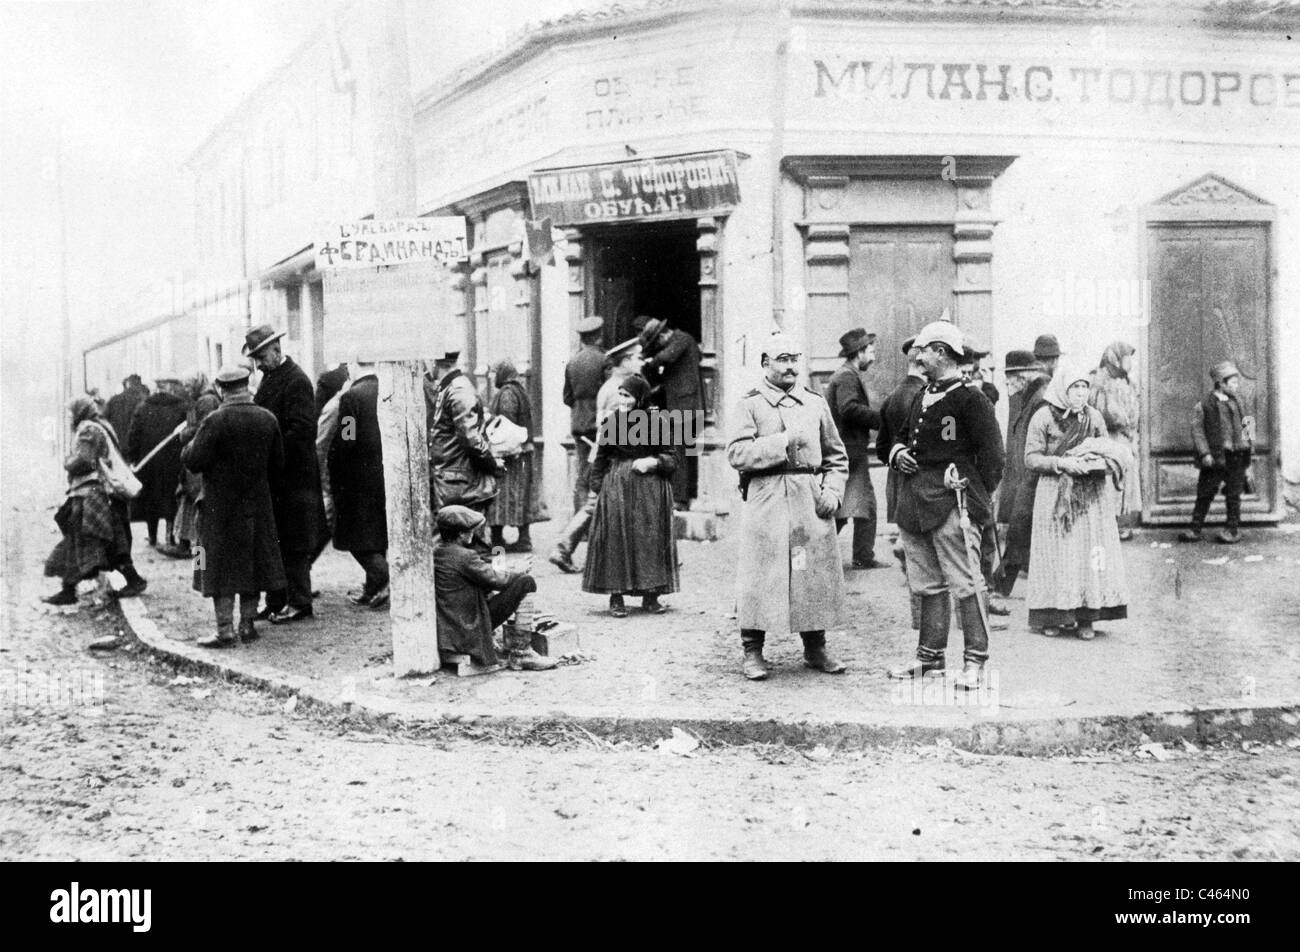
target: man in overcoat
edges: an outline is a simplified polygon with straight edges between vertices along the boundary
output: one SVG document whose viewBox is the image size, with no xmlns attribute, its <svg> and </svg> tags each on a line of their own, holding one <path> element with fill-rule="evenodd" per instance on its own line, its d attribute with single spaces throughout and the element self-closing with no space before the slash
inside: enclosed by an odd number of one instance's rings
<svg viewBox="0 0 1300 952">
<path fill-rule="evenodd" d="M 279 341 L 284 332 L 275 332 L 270 325 L 262 325 L 247 332 L 244 351 L 263 374 L 254 399 L 257 406 L 270 410 L 277 420 L 283 442 L 284 476 L 274 491 L 273 500 L 279 543 L 287 584 L 280 590 L 268 593 L 265 610 L 259 614 L 277 624 L 296 622 L 313 617 L 311 562 L 326 524 L 316 447 L 317 421 L 314 392 L 309 376 L 289 357 L 283 354 Z"/>
<path fill-rule="evenodd" d="M 877 505 L 870 474 L 869 455 L 871 431 L 881 428 L 880 412 L 872 407 L 862 376 L 875 360 L 875 336 L 862 328 L 854 328 L 840 337 L 841 355 L 846 362 L 834 371 L 827 384 L 825 395 L 848 456 L 849 473 L 843 502 L 836 516 L 837 532 L 852 518 L 852 565 L 856 570 L 884 567 L 873 555 L 877 526 Z"/>
<path fill-rule="evenodd" d="M 766 631 L 801 632 L 806 666 L 828 673 L 844 672 L 844 664 L 826 653 L 824 630 L 839 626 L 844 596 L 844 581 L 834 517 L 843 497 L 848 473 L 847 456 L 827 403 L 820 395 L 798 384 L 801 349 L 788 335 L 776 334 L 763 343 L 760 358 L 766 377 L 742 399 L 737 415 L 736 432 L 727 449 L 729 464 L 741 473 L 742 498 L 738 575 L 737 614 L 744 654 L 743 673 L 753 681 L 769 676 L 763 652 Z"/>
<path fill-rule="evenodd" d="M 361 591 L 348 595 L 351 604 L 379 609 L 389 604 L 389 570 L 386 555 L 388 540 L 382 442 L 377 414 L 378 380 L 373 364 L 359 362 L 355 367 L 352 385 L 339 397 L 337 427 L 330 445 L 328 460 L 329 481 L 334 500 L 336 518 L 333 539 L 336 548 L 350 553 L 366 573 Z"/>
<path fill-rule="evenodd" d="M 223 369 L 216 378 L 222 405 L 205 418 L 181 455 L 186 468 L 203 476 L 203 498 L 193 587 L 214 601 L 217 632 L 196 642 L 200 647 L 221 648 L 259 637 L 254 622 L 259 592 L 283 589 L 285 582 L 272 499 L 272 488 L 283 477 L 284 455 L 280 429 L 273 414 L 255 405 L 248 388 L 249 367 L 236 366 Z M 240 614 L 237 634 L 234 628 L 234 601 L 238 595 Z"/>
<path fill-rule="evenodd" d="M 176 438 L 168 439 L 176 428 L 185 423 L 189 407 L 179 375 L 164 373 L 156 377 L 156 390 L 143 401 L 132 417 L 125 444 L 127 462 L 135 464 L 147 456 L 160 444 L 164 444 L 136 474 L 144 487 L 133 502 L 133 512 L 145 521 L 147 539 L 151 546 L 158 546 L 157 526 L 160 519 L 165 525 L 164 545 L 171 539 L 178 501 L 176 493 L 181 477 L 180 446 Z"/>
<path fill-rule="evenodd" d="M 143 384 L 139 375 L 134 373 L 123 379 L 123 389 L 108 400 L 103 415 L 112 426 L 120 443 L 129 437 L 131 422 L 138 408 L 151 393 Z"/>
<path fill-rule="evenodd" d="M 997 594 L 1005 599 L 1014 589 L 1020 570 L 1028 569 L 1037 475 L 1026 470 L 1024 463 L 1025 443 L 1029 421 L 1044 401 L 1043 393 L 1049 378 L 1044 367 L 1030 350 L 1014 350 L 1007 353 L 1004 371 L 1010 399 L 1004 474 L 998 489 L 997 521 L 1006 525 L 1005 544 L 995 581 Z"/>
<path fill-rule="evenodd" d="M 581 320 L 577 325 L 579 349 L 566 365 L 562 395 L 563 401 L 570 409 L 570 428 L 574 441 L 576 474 L 573 499 L 575 514 L 585 506 L 589 490 L 589 476 L 597 430 L 596 419 L 596 398 L 604 379 L 605 354 L 600 342 L 604 322 L 601 317 L 593 316 Z"/>
<path fill-rule="evenodd" d="M 982 683 L 984 665 L 988 657 L 988 625 L 982 598 L 986 585 L 979 561 L 982 527 L 992 519 L 991 495 L 1001 478 L 1004 460 L 1001 435 L 992 405 L 979 389 L 965 386 L 958 368 L 965 347 L 961 331 L 949 322 L 937 321 L 925 326 L 915 341 L 929 384 L 913 401 L 905 428 L 894 437 L 889 464 L 901 473 L 896 515 L 905 554 L 909 588 L 920 597 L 920 635 L 915 661 L 889 670 L 890 677 L 909 678 L 944 669 L 949 623 L 949 592 L 956 602 L 965 637 L 964 668 L 956 686 L 976 690 Z M 964 492 L 970 525 L 960 524 L 957 490 Z"/>
<path fill-rule="evenodd" d="M 654 389 L 653 402 L 662 409 L 683 414 L 704 412 L 700 348 L 694 337 L 681 329 L 670 327 L 664 319 L 650 318 L 639 335 L 645 357 L 641 373 Z M 698 457 L 687 454 L 685 443 L 681 442 L 674 445 L 677 464 L 673 474 L 674 503 L 678 509 L 686 509 L 696 494 Z"/>
<path fill-rule="evenodd" d="M 497 491 L 497 477 L 504 469 L 504 463 L 493 456 L 485 430 L 486 412 L 473 381 L 458 368 L 459 352 L 447 352 L 434 363 L 432 393 L 426 387 L 426 401 L 433 400 L 428 409 L 428 438 L 432 511 L 436 512 L 447 505 L 461 505 L 484 514 Z"/>
</svg>

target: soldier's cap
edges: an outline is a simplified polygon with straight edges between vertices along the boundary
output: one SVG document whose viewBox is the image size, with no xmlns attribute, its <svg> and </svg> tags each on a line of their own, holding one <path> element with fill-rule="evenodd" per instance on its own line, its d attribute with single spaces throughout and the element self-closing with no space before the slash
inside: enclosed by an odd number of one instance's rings
<svg viewBox="0 0 1300 952">
<path fill-rule="evenodd" d="M 575 328 L 578 334 L 589 334 L 597 332 L 603 328 L 604 324 L 603 318 L 596 316 L 592 316 L 579 321 Z"/>
<path fill-rule="evenodd" d="M 963 362 L 975 362 L 989 355 L 990 350 L 982 347 L 967 337 L 964 345 L 962 357 Z"/>
<path fill-rule="evenodd" d="M 232 388 L 247 382 L 251 374 L 251 370 L 247 365 L 239 364 L 231 364 L 222 368 L 216 375 L 215 380 L 218 385 L 223 387 Z"/>
<path fill-rule="evenodd" d="M 445 351 L 442 356 L 435 358 L 435 362 L 439 364 L 455 364 L 459 359 L 460 355 L 460 351 Z"/>
<path fill-rule="evenodd" d="M 1222 383 L 1232 376 L 1239 376 L 1240 372 L 1235 363 L 1231 360 L 1223 360 L 1215 365 L 1211 370 L 1211 377 L 1215 383 Z"/>
<path fill-rule="evenodd" d="M 640 337 L 633 337 L 622 342 L 610 349 L 606 351 L 606 357 L 611 359 L 616 362 L 622 359 L 628 354 L 633 347 L 640 345 Z"/>
<path fill-rule="evenodd" d="M 966 344 L 964 336 L 959 328 L 947 321 L 934 321 L 924 326 L 912 345 L 923 349 L 934 343 L 944 343 L 956 354 L 960 356 L 965 352 Z"/>
<path fill-rule="evenodd" d="M 901 349 L 904 355 L 909 355 L 911 350 L 915 345 L 916 335 L 907 338 L 903 341 Z"/>
<path fill-rule="evenodd" d="M 783 332 L 778 332 L 772 334 L 762 342 L 760 352 L 760 359 L 765 356 L 770 358 L 785 354 L 796 356 L 801 355 L 803 351 L 793 337 Z"/>
<path fill-rule="evenodd" d="M 436 523 L 439 530 L 473 531 L 483 524 L 486 520 L 484 515 L 467 507 L 459 505 L 448 505 L 438 511 L 436 517 Z"/>
<path fill-rule="evenodd" d="M 1059 343 L 1055 335 L 1049 334 L 1044 334 L 1037 337 L 1033 349 L 1034 356 L 1040 359 L 1051 358 L 1059 358 L 1062 354 Z"/>
<path fill-rule="evenodd" d="M 166 382 L 183 383 L 181 375 L 177 372 L 168 370 L 158 372 L 154 377 L 155 383 L 162 383 Z"/>
</svg>

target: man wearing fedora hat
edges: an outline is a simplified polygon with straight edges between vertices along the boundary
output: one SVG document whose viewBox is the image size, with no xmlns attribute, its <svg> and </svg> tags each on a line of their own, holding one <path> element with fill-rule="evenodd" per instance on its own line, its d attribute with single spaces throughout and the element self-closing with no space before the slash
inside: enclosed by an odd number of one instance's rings
<svg viewBox="0 0 1300 952">
<path fill-rule="evenodd" d="M 995 592 L 1004 599 L 1012 593 L 1021 570 L 1028 569 L 1037 474 L 1027 470 L 1024 463 L 1026 437 L 1030 419 L 1044 402 L 1044 391 L 1050 379 L 1043 364 L 1029 350 L 1012 350 L 1007 353 L 1004 370 L 1009 398 L 1009 407 L 1004 474 L 998 490 L 997 521 L 1005 525 L 1005 544 L 995 580 Z M 1006 607 L 999 600 L 992 603 L 993 610 L 1000 611 Z"/>
<path fill-rule="evenodd" d="M 654 402 L 662 409 L 683 414 L 690 413 L 702 414 L 704 409 L 702 380 L 700 371 L 701 355 L 699 345 L 691 335 L 681 329 L 671 327 L 664 318 L 650 318 L 640 333 L 640 340 L 645 356 L 641 374 L 657 392 Z M 687 456 L 685 444 L 673 446 L 678 463 L 672 474 L 674 502 L 678 509 L 686 509 L 696 494 L 698 473 L 696 456 Z"/>
<path fill-rule="evenodd" d="M 244 352 L 263 374 L 253 402 L 275 415 L 283 441 L 284 463 L 282 478 L 272 487 L 273 505 L 286 583 L 285 588 L 267 594 L 266 607 L 258 617 L 268 617 L 274 625 L 309 619 L 314 615 L 310 569 L 312 560 L 327 525 L 316 450 L 317 420 L 314 390 L 310 378 L 291 358 L 283 354 L 280 339 L 285 335 L 266 324 L 247 331 Z"/>
<path fill-rule="evenodd" d="M 574 440 L 575 457 L 574 510 L 580 512 L 587 500 L 592 452 L 597 436 L 596 411 L 596 399 L 604 379 L 605 353 L 599 345 L 605 321 L 600 317 L 592 316 L 579 321 L 576 328 L 579 340 L 579 349 L 566 365 L 562 397 L 571 414 L 570 430 Z"/>
<path fill-rule="evenodd" d="M 849 474 L 844 497 L 836 516 L 837 532 L 852 518 L 852 565 L 856 570 L 884 567 L 874 556 L 877 521 L 877 505 L 870 474 L 869 455 L 871 432 L 880 428 L 881 420 L 879 411 L 871 407 L 863 376 L 875 359 L 875 335 L 860 327 L 847 332 L 839 338 L 844 363 L 834 371 L 826 386 L 825 397 L 848 456 Z"/>
</svg>

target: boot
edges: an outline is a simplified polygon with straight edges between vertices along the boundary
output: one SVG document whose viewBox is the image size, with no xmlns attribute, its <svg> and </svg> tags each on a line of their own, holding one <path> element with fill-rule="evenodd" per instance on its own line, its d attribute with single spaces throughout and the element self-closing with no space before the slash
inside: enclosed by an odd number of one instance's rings
<svg viewBox="0 0 1300 952">
<path fill-rule="evenodd" d="M 1178 534 L 1177 539 L 1181 542 L 1191 543 L 1201 541 L 1202 535 L 1200 527 L 1194 526 L 1194 527 L 1183 530 Z"/>
<path fill-rule="evenodd" d="M 907 679 L 921 677 L 931 672 L 941 672 L 945 669 L 944 646 L 946 646 L 950 623 L 951 609 L 948 593 L 920 596 L 919 640 L 916 657 L 912 660 L 888 670 L 888 677 L 898 679 Z"/>
<path fill-rule="evenodd" d="M 147 582 L 138 572 L 132 563 L 121 567 L 120 571 L 127 583 L 123 588 L 116 590 L 115 595 L 120 598 L 125 597 L 133 597 L 141 595 L 147 588 Z"/>
<path fill-rule="evenodd" d="M 742 665 L 743 675 L 750 680 L 765 680 L 769 673 L 763 654 L 765 636 L 764 632 L 754 632 L 742 630 L 741 637 L 744 655 Z"/>
<path fill-rule="evenodd" d="M 963 664 L 963 671 L 955 680 L 955 687 L 960 690 L 972 691 L 980 688 L 983 683 L 983 676 L 984 662 L 966 659 Z"/>
<path fill-rule="evenodd" d="M 369 602 L 369 607 L 373 610 L 382 610 L 390 607 L 391 597 L 389 585 L 386 585 L 376 592 Z"/>
<path fill-rule="evenodd" d="M 1216 536 L 1218 542 L 1224 544 L 1237 544 L 1240 540 L 1240 533 L 1237 528 L 1229 527 L 1220 531 Z"/>
<path fill-rule="evenodd" d="M 505 646 L 509 653 L 507 663 L 510 670 L 517 671 L 541 671 L 555 669 L 558 665 L 558 660 L 535 653 L 531 645 L 531 630 L 520 628 L 513 624 L 507 623 L 503 629 Z"/>
<path fill-rule="evenodd" d="M 58 606 L 76 605 L 78 600 L 75 586 L 63 585 L 58 593 L 48 596 L 41 597 L 41 601 L 47 604 Z"/>
<path fill-rule="evenodd" d="M 804 644 L 804 652 L 805 666 L 829 674 L 843 673 L 847 668 L 841 661 L 827 654 L 825 647 L 825 632 L 806 632 L 800 634 Z"/>
<path fill-rule="evenodd" d="M 234 629 L 233 622 L 228 620 L 218 622 L 217 631 L 205 638 L 199 639 L 195 643 L 198 647 L 216 649 L 232 647 L 238 644 Z"/>
<path fill-rule="evenodd" d="M 257 631 L 253 617 L 245 617 L 240 620 L 237 630 L 237 634 L 240 641 L 244 643 L 248 643 L 257 640 L 261 634 Z"/>
<path fill-rule="evenodd" d="M 559 568 L 563 572 L 567 574 L 574 574 L 578 572 L 578 568 L 571 562 L 571 552 L 566 549 L 562 544 L 558 544 L 552 551 L 548 558 L 548 561 Z"/>
</svg>

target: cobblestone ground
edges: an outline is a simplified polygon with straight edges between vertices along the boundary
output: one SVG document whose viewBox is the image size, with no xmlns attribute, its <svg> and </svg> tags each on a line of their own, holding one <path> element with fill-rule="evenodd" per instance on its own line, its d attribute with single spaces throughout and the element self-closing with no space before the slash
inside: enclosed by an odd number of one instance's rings
<svg viewBox="0 0 1300 952">
<path fill-rule="evenodd" d="M 87 645 L 121 627 L 116 609 L 65 614 L 38 605 L 30 564 L 30 522 L 6 511 L 3 615 L 0 660 L 6 690 L 0 726 L 0 859 L 735 859 L 1300 859 L 1300 752 L 1282 747 L 1167 752 L 1162 762 L 1127 750 L 1044 759 L 969 755 L 944 746 L 858 753 L 755 746 L 672 754 L 641 747 L 611 747 L 577 733 L 539 730 L 525 739 L 463 728 L 419 735 L 373 730 L 347 720 L 286 709 L 282 700 L 216 680 L 190 679 L 132 649 L 93 655 Z"/>
</svg>

